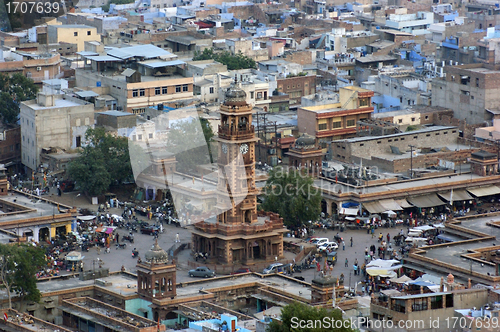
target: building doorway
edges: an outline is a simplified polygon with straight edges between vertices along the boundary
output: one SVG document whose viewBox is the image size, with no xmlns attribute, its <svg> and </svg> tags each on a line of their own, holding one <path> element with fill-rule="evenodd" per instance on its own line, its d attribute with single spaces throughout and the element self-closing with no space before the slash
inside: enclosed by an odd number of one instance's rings
<svg viewBox="0 0 500 332">
<path fill-rule="evenodd" d="M 260 245 L 259 247 L 258 242 L 254 241 L 256 242 L 253 242 L 253 258 L 255 259 L 259 259 L 261 258 L 260 251 Z"/>
</svg>

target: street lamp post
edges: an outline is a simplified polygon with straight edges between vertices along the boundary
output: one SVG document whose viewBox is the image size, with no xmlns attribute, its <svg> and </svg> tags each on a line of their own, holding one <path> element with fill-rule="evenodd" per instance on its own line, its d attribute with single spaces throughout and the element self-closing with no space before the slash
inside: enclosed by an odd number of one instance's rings
<svg viewBox="0 0 500 332">
<path fill-rule="evenodd" d="M 75 200 L 76 198 L 81 196 L 81 193 L 77 194 L 77 195 L 73 197 L 73 202 L 72 206 L 75 207 Z"/>
<path fill-rule="evenodd" d="M 413 149 L 416 147 L 413 145 L 409 145 L 411 153 L 411 157 L 410 174 L 410 178 L 413 179 Z"/>
</svg>

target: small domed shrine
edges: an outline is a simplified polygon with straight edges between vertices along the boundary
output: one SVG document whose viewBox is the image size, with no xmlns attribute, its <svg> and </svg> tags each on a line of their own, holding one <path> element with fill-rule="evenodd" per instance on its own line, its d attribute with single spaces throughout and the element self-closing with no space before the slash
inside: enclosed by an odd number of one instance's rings
<svg viewBox="0 0 500 332">
<path fill-rule="evenodd" d="M 145 255 L 145 259 L 141 261 L 139 259 L 136 266 L 137 270 L 137 293 L 147 300 L 169 298 L 174 298 L 176 295 L 176 265 L 172 262 L 169 261 L 169 256 L 158 244 L 157 239 L 152 247 Z"/>
<path fill-rule="evenodd" d="M 290 148 L 286 154 L 289 158 L 289 167 L 293 167 L 297 169 L 305 169 L 312 176 L 317 177 L 321 174 L 322 168 L 322 160 L 324 155 L 321 147 L 316 144 L 315 138 L 306 134 L 304 134 L 296 139 L 294 146 Z"/>
</svg>

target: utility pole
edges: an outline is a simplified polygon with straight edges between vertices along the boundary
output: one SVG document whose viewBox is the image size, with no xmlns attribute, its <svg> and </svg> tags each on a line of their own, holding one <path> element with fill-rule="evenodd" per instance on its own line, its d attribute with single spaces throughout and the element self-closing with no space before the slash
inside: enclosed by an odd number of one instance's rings
<svg viewBox="0 0 500 332">
<path fill-rule="evenodd" d="M 413 179 L 413 149 L 416 147 L 413 145 L 409 145 L 409 146 L 411 150 L 411 157 L 410 174 L 410 178 Z"/>
</svg>

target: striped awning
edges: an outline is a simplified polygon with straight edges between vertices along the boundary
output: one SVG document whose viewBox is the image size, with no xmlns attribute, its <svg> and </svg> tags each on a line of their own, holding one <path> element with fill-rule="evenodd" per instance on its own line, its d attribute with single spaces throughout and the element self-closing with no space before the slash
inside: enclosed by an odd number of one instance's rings
<svg viewBox="0 0 500 332">
<path fill-rule="evenodd" d="M 432 194 L 417 196 L 411 196 L 408 198 L 408 202 L 417 207 L 422 208 L 426 208 L 438 206 L 445 205 L 445 202 L 444 202 L 437 196 L 438 195 L 434 193 Z"/>
</svg>

